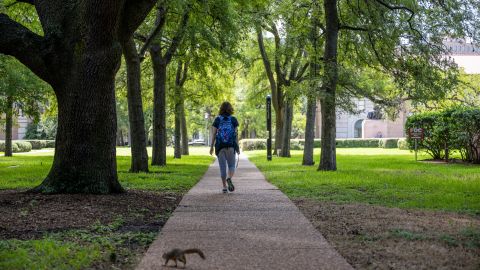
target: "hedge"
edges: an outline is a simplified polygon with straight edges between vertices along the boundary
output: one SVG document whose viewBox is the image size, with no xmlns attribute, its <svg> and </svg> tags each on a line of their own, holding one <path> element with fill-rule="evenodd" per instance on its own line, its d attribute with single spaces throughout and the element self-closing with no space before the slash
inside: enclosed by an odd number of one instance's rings
<svg viewBox="0 0 480 270">
<path fill-rule="evenodd" d="M 379 147 L 379 139 L 364 139 L 357 138 L 353 139 L 336 139 L 336 144 L 337 148 L 375 148 Z"/>
<path fill-rule="evenodd" d="M 409 149 L 409 145 L 406 138 L 401 138 L 399 139 L 398 140 L 397 145 L 399 149 L 403 150 L 407 150 Z"/>
<path fill-rule="evenodd" d="M 336 139 L 336 148 L 341 148 L 397 148 L 399 139 L 397 138 L 375 138 L 369 139 L 351 138 L 349 139 Z M 266 139 L 241 139 L 240 142 L 240 146 L 243 151 L 260 150 L 266 149 Z M 291 150 L 303 150 L 304 146 L 304 139 L 292 139 L 290 142 L 291 146 Z M 314 148 L 321 148 L 321 139 L 314 139 Z M 274 140 L 272 140 L 272 150 L 274 146 Z"/>
<path fill-rule="evenodd" d="M 383 148 L 399 148 L 398 145 L 399 138 L 382 138 L 381 140 L 380 138 L 378 143 L 379 143 L 378 147 Z"/>
<path fill-rule="evenodd" d="M 424 128 L 424 140 L 418 140 L 418 148 L 423 149 L 435 159 L 444 159 L 446 156 L 446 147 L 451 151 L 457 151 L 460 153 L 462 160 L 474 163 L 480 163 L 480 108 L 474 107 L 455 107 L 440 111 L 423 113 L 417 114 L 408 118 L 405 127 L 407 131 L 411 128 Z M 407 138 L 411 150 L 414 146 L 414 139 Z"/>
<path fill-rule="evenodd" d="M 32 147 L 32 149 L 52 148 L 56 147 L 55 146 L 55 141 L 53 140 L 20 140 L 23 141 L 31 143 Z"/>
<path fill-rule="evenodd" d="M 32 149 L 32 144 L 28 142 L 24 141 L 12 141 L 12 151 L 13 153 L 26 152 L 30 152 Z M 0 141 L 0 152 L 5 152 L 5 141 Z"/>
</svg>

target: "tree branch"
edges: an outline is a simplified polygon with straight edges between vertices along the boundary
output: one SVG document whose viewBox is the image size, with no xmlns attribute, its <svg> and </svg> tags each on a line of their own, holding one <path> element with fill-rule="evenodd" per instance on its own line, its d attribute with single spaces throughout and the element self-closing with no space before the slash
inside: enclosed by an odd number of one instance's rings
<svg viewBox="0 0 480 270">
<path fill-rule="evenodd" d="M 121 23 L 119 37 L 123 40 L 128 40 L 133 34 L 138 27 L 140 25 L 151 10 L 157 1 L 155 0 L 126 0 L 124 6 L 121 18 Z"/>
<path fill-rule="evenodd" d="M 47 53 L 44 44 L 44 38 L 32 32 L 25 27 L 9 18 L 6 14 L 0 14 L 0 53 L 13 56 L 34 72 L 38 76 L 46 82 L 52 83 L 48 70 L 45 63 L 44 58 Z"/>
<path fill-rule="evenodd" d="M 133 36 L 133 38 L 140 41 L 145 43 L 147 41 L 147 37 L 143 35 L 138 33 L 134 33 Z"/>
<path fill-rule="evenodd" d="M 359 27 L 351 26 L 343 24 L 340 24 L 339 29 L 343 29 L 355 31 L 361 31 L 366 32 L 371 31 L 365 27 Z"/>
<path fill-rule="evenodd" d="M 270 30 L 274 37 L 275 49 L 274 57 L 275 63 L 275 70 L 277 77 L 277 83 L 280 84 L 285 84 L 285 77 L 282 71 L 281 66 L 280 51 L 281 47 L 280 42 L 280 37 L 277 29 L 275 24 L 273 22 L 270 27 Z"/>
<path fill-rule="evenodd" d="M 176 33 L 173 39 L 172 38 L 172 42 L 167 50 L 164 57 L 165 57 L 166 63 L 169 63 L 181 42 L 183 38 L 186 31 L 187 25 L 189 19 L 189 15 L 191 7 L 192 6 L 188 5 L 183 13 L 181 21 L 179 25 Z"/>
<path fill-rule="evenodd" d="M 303 80 L 303 76 L 305 73 L 310 63 L 305 63 L 303 67 L 300 70 L 297 75 L 295 79 L 297 82 L 301 82 Z"/>
<path fill-rule="evenodd" d="M 167 10 L 163 6 L 159 6 L 158 8 L 157 17 L 157 23 L 154 29 L 153 30 L 146 39 L 146 40 L 140 51 L 139 55 L 140 59 L 144 60 L 144 55 L 146 51 L 150 47 L 151 43 L 153 40 L 163 28 L 165 24 L 166 20 L 166 16 Z"/>
<path fill-rule="evenodd" d="M 273 73 L 271 66 L 270 61 L 266 52 L 264 44 L 263 39 L 262 29 L 258 26 L 256 30 L 257 32 L 257 39 L 260 52 L 267 76 L 270 83 L 270 87 L 271 89 L 273 102 L 274 106 L 277 106 L 276 101 L 277 96 L 276 95 L 277 86 Z"/>
<path fill-rule="evenodd" d="M 183 86 L 186 81 L 188 77 L 188 68 L 189 70 L 190 59 L 187 59 L 184 64 L 183 67 L 183 74 L 182 74 L 180 82 L 182 86 Z"/>
</svg>

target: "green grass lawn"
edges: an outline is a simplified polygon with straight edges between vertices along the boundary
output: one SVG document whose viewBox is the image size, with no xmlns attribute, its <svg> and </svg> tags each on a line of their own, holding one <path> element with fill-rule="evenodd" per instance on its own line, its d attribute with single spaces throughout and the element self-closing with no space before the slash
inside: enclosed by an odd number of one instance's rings
<svg viewBox="0 0 480 270">
<path fill-rule="evenodd" d="M 359 148 L 352 149 L 340 148 L 337 152 L 337 172 L 325 172 L 317 171 L 320 154 L 319 150 L 315 150 L 315 159 L 316 165 L 309 167 L 301 166 L 303 151 L 292 151 L 292 158 L 275 158 L 270 162 L 266 161 L 265 151 L 257 151 L 245 152 L 265 175 L 268 180 L 279 188 L 291 198 L 308 198 L 323 201 L 331 201 L 345 203 L 366 203 L 391 207 L 429 209 L 480 214 L 480 166 L 456 164 L 435 164 L 423 162 L 415 162 L 413 153 L 406 150 L 391 149 Z M 419 160 L 429 158 L 425 154 L 419 154 Z"/>
<path fill-rule="evenodd" d="M 184 156 L 180 159 L 173 159 L 173 149 L 169 148 L 167 152 L 167 166 L 163 167 L 154 166 L 150 166 L 150 173 L 140 173 L 136 174 L 128 173 L 130 166 L 130 148 L 123 148 L 117 148 L 117 163 L 119 180 L 124 188 L 129 189 L 155 190 L 168 191 L 178 191 L 183 192 L 189 190 L 202 176 L 214 158 L 208 155 L 208 148 L 204 147 L 190 147 L 190 156 Z M 0 189 L 22 189 L 31 188 L 39 185 L 48 173 L 53 159 L 53 148 L 48 151 L 34 151 L 26 153 L 15 153 L 13 157 L 8 157 L 0 156 Z M 149 148 L 149 155 L 151 158 L 151 148 Z"/>
<path fill-rule="evenodd" d="M 33 240 L 0 239 L 0 269 L 79 269 L 102 268 L 117 257 L 130 258 L 131 250 L 124 247 L 126 243 L 143 247 L 147 247 L 156 238 L 157 232 L 122 232 L 117 230 L 122 224 L 122 220 L 110 224 L 94 224 L 91 228 L 66 230 L 56 233 L 45 233 L 41 238 Z M 150 166 L 150 173 L 128 173 L 130 165 L 130 148 L 117 148 L 117 155 L 118 175 L 122 186 L 128 190 L 145 190 L 165 192 L 172 192 L 183 194 L 196 184 L 203 175 L 214 158 L 209 156 L 207 147 L 190 147 L 190 156 L 184 156 L 180 159 L 173 159 L 173 149 L 167 149 L 167 167 Z M 41 183 L 48 173 L 53 160 L 53 149 L 42 149 L 42 151 L 34 151 L 26 153 L 14 153 L 13 157 L 0 156 L 0 190 L 11 189 L 25 189 L 32 188 Z M 149 155 L 151 158 L 151 148 L 149 148 Z"/>
</svg>

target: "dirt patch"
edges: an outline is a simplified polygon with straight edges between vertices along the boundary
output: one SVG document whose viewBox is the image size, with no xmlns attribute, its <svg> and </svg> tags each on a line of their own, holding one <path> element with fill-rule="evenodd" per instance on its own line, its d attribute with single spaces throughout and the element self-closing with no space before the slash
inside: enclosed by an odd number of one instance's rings
<svg viewBox="0 0 480 270">
<path fill-rule="evenodd" d="M 174 210 L 181 200 L 181 195 L 174 193 L 164 193 L 140 191 L 130 191 L 126 193 L 114 195 L 46 195 L 26 193 L 18 191 L 7 190 L 0 192 L 0 240 L 13 239 L 38 239 L 49 233 L 60 233 L 65 232 L 65 236 L 70 231 L 79 229 L 98 234 L 98 226 L 113 224 L 119 224 L 115 228 L 113 234 L 117 235 L 142 232 L 154 236 L 166 222 L 169 216 Z M 129 269 L 135 264 L 131 261 L 138 260 L 149 245 L 140 245 L 128 243 L 120 247 L 125 256 L 115 259 L 113 264 L 114 268 Z M 108 268 L 103 262 L 93 267 L 101 269 Z"/>
<path fill-rule="evenodd" d="M 347 260 L 355 269 L 480 269 L 480 218 L 472 216 L 451 213 L 415 210 L 408 210 L 360 204 L 340 204 L 302 199 L 293 201 L 314 225 L 327 239 Z"/>
</svg>

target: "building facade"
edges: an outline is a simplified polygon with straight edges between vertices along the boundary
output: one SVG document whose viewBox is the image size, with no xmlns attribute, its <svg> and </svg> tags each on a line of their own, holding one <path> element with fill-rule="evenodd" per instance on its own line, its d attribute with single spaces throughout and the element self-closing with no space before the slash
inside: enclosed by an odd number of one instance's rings
<svg viewBox="0 0 480 270">
<path fill-rule="evenodd" d="M 409 113 L 408 108 L 403 108 L 399 111 L 398 116 L 395 120 L 383 119 L 376 120 L 367 118 L 367 114 L 374 110 L 375 104 L 367 98 L 355 99 L 356 110 L 361 112 L 357 114 L 352 114 L 341 110 L 337 110 L 336 127 L 336 138 L 390 138 L 405 137 L 404 126 Z M 454 39 L 445 39 L 444 44 L 451 52 L 447 57 L 451 57 L 454 62 L 468 74 L 480 74 L 480 47 L 476 46 L 471 43 L 464 40 Z M 321 138 L 321 115 L 320 104 L 318 101 L 316 114 L 315 137 Z"/>
<path fill-rule="evenodd" d="M 20 140 L 25 138 L 27 127 L 32 121 L 31 119 L 27 117 L 22 114 L 21 113 L 18 117 L 14 118 L 14 121 L 12 131 L 12 139 L 15 140 Z M 0 130 L 0 140 L 4 140 L 5 138 L 5 126 L 3 126 Z M 5 119 L 5 115 L 3 115 L 1 119 Z"/>
</svg>

